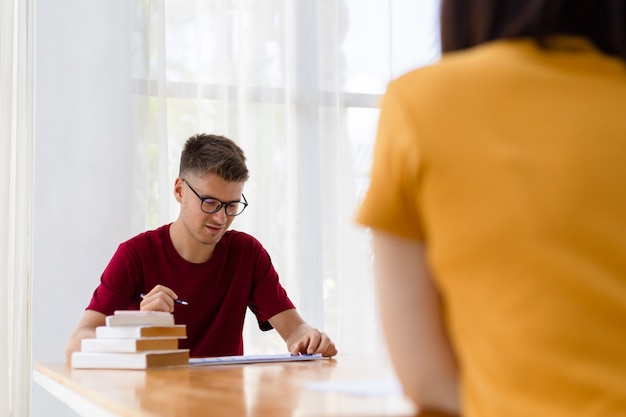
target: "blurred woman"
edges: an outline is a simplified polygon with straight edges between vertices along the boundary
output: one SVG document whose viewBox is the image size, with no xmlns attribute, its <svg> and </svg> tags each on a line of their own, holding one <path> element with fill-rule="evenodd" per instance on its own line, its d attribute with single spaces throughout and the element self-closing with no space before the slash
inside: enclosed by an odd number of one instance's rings
<svg viewBox="0 0 626 417">
<path fill-rule="evenodd" d="M 623 0 L 443 0 L 441 17 L 442 57 L 439 63 L 410 72 L 391 82 L 382 104 L 370 187 L 356 220 L 372 229 L 375 271 L 382 323 L 391 359 L 406 393 L 418 406 L 470 417 L 606 417 L 626 415 L 626 6 Z"/>
</svg>

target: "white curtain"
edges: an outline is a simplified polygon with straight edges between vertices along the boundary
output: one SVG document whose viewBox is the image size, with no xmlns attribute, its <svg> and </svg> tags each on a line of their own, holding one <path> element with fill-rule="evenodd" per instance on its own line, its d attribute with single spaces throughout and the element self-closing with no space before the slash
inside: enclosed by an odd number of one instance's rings
<svg viewBox="0 0 626 417">
<path fill-rule="evenodd" d="M 34 0 L 0 0 L 0 212 L 0 312 L 0 416 L 29 416 L 30 368 L 30 304 L 32 220 L 33 140 Z"/>
<path fill-rule="evenodd" d="M 248 156 L 251 178 L 244 191 L 250 206 L 233 224 L 233 228 L 253 234 L 266 246 L 287 290 L 305 320 L 331 334 L 342 352 L 371 352 L 383 349 L 380 341 L 371 274 L 371 258 L 368 236 L 352 219 L 366 185 L 378 115 L 377 105 L 389 79 L 415 66 L 434 61 L 438 57 L 437 0 L 154 0 L 133 3 L 133 77 L 135 85 L 138 152 L 140 162 L 137 166 L 137 207 L 143 207 L 148 216 L 137 223 L 137 231 L 175 220 L 179 208 L 172 196 L 172 184 L 177 174 L 179 154 L 185 139 L 198 132 L 224 134 L 240 144 Z M 275 334 L 261 334 L 250 319 L 245 333 L 246 353 L 267 352 L 285 348 Z"/>
</svg>

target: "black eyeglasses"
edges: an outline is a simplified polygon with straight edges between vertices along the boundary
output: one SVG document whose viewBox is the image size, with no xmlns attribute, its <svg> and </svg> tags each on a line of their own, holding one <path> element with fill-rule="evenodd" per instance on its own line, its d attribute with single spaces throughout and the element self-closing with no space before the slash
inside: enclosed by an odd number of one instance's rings
<svg viewBox="0 0 626 417">
<path fill-rule="evenodd" d="M 201 201 L 201 210 L 204 212 L 209 214 L 216 213 L 224 207 L 226 215 L 233 217 L 242 213 L 248 205 L 244 195 L 242 194 L 243 201 L 239 201 L 223 202 L 217 199 L 210 197 L 201 197 L 186 180 L 181 178 L 182 180 Z"/>
</svg>

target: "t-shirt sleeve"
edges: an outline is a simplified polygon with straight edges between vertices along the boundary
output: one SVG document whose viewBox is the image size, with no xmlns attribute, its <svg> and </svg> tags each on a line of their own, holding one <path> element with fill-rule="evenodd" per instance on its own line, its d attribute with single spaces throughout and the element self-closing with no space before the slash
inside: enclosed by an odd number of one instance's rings
<svg viewBox="0 0 626 417">
<path fill-rule="evenodd" d="M 275 315 L 286 310 L 295 308 L 294 304 L 290 300 L 285 290 L 280 283 L 278 275 L 272 264 L 270 256 L 265 249 L 261 247 L 259 242 L 256 253 L 254 269 L 254 280 L 249 305 L 250 310 L 256 315 L 260 330 L 265 331 L 273 329 L 268 320 Z"/>
<path fill-rule="evenodd" d="M 405 238 L 423 240 L 423 234 L 418 192 L 423 161 L 418 148 L 418 120 L 411 110 L 400 86 L 392 81 L 382 102 L 372 168 L 370 185 L 362 204 L 357 213 L 356 220 L 360 224 L 385 231 Z"/>
<path fill-rule="evenodd" d="M 139 280 L 141 276 L 141 267 L 132 249 L 132 245 L 127 242 L 120 245 L 102 274 L 99 285 L 95 290 L 87 309 L 97 311 L 106 315 L 111 315 L 115 310 L 128 309 L 139 309 L 141 286 Z"/>
</svg>

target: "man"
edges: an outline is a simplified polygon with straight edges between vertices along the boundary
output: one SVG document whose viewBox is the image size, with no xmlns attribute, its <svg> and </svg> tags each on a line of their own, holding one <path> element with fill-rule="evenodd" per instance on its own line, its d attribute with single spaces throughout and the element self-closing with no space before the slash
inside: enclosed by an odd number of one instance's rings
<svg viewBox="0 0 626 417">
<path fill-rule="evenodd" d="M 330 358 L 338 352 L 328 336 L 307 324 L 298 313 L 280 283 L 269 256 L 260 243 L 249 234 L 228 230 L 233 221 L 248 205 L 242 190 L 248 175 L 244 153 L 232 140 L 221 136 L 200 134 L 190 138 L 182 151 L 179 174 L 174 185 L 174 195 L 180 206 L 179 218 L 172 223 L 138 235 L 121 244 L 103 273 L 100 284 L 94 292 L 91 301 L 68 342 L 66 353 L 69 362 L 72 352 L 80 350 L 80 340 L 95 337 L 95 327 L 105 325 L 105 317 L 120 309 L 135 309 L 172 312 L 177 324 L 186 324 L 188 337 L 180 342 L 180 347 L 189 349 L 192 357 L 242 355 L 243 351 L 242 333 L 246 309 L 250 308 L 255 315 L 262 330 L 276 329 L 292 354 L 305 353 L 319 353 Z"/>
</svg>

